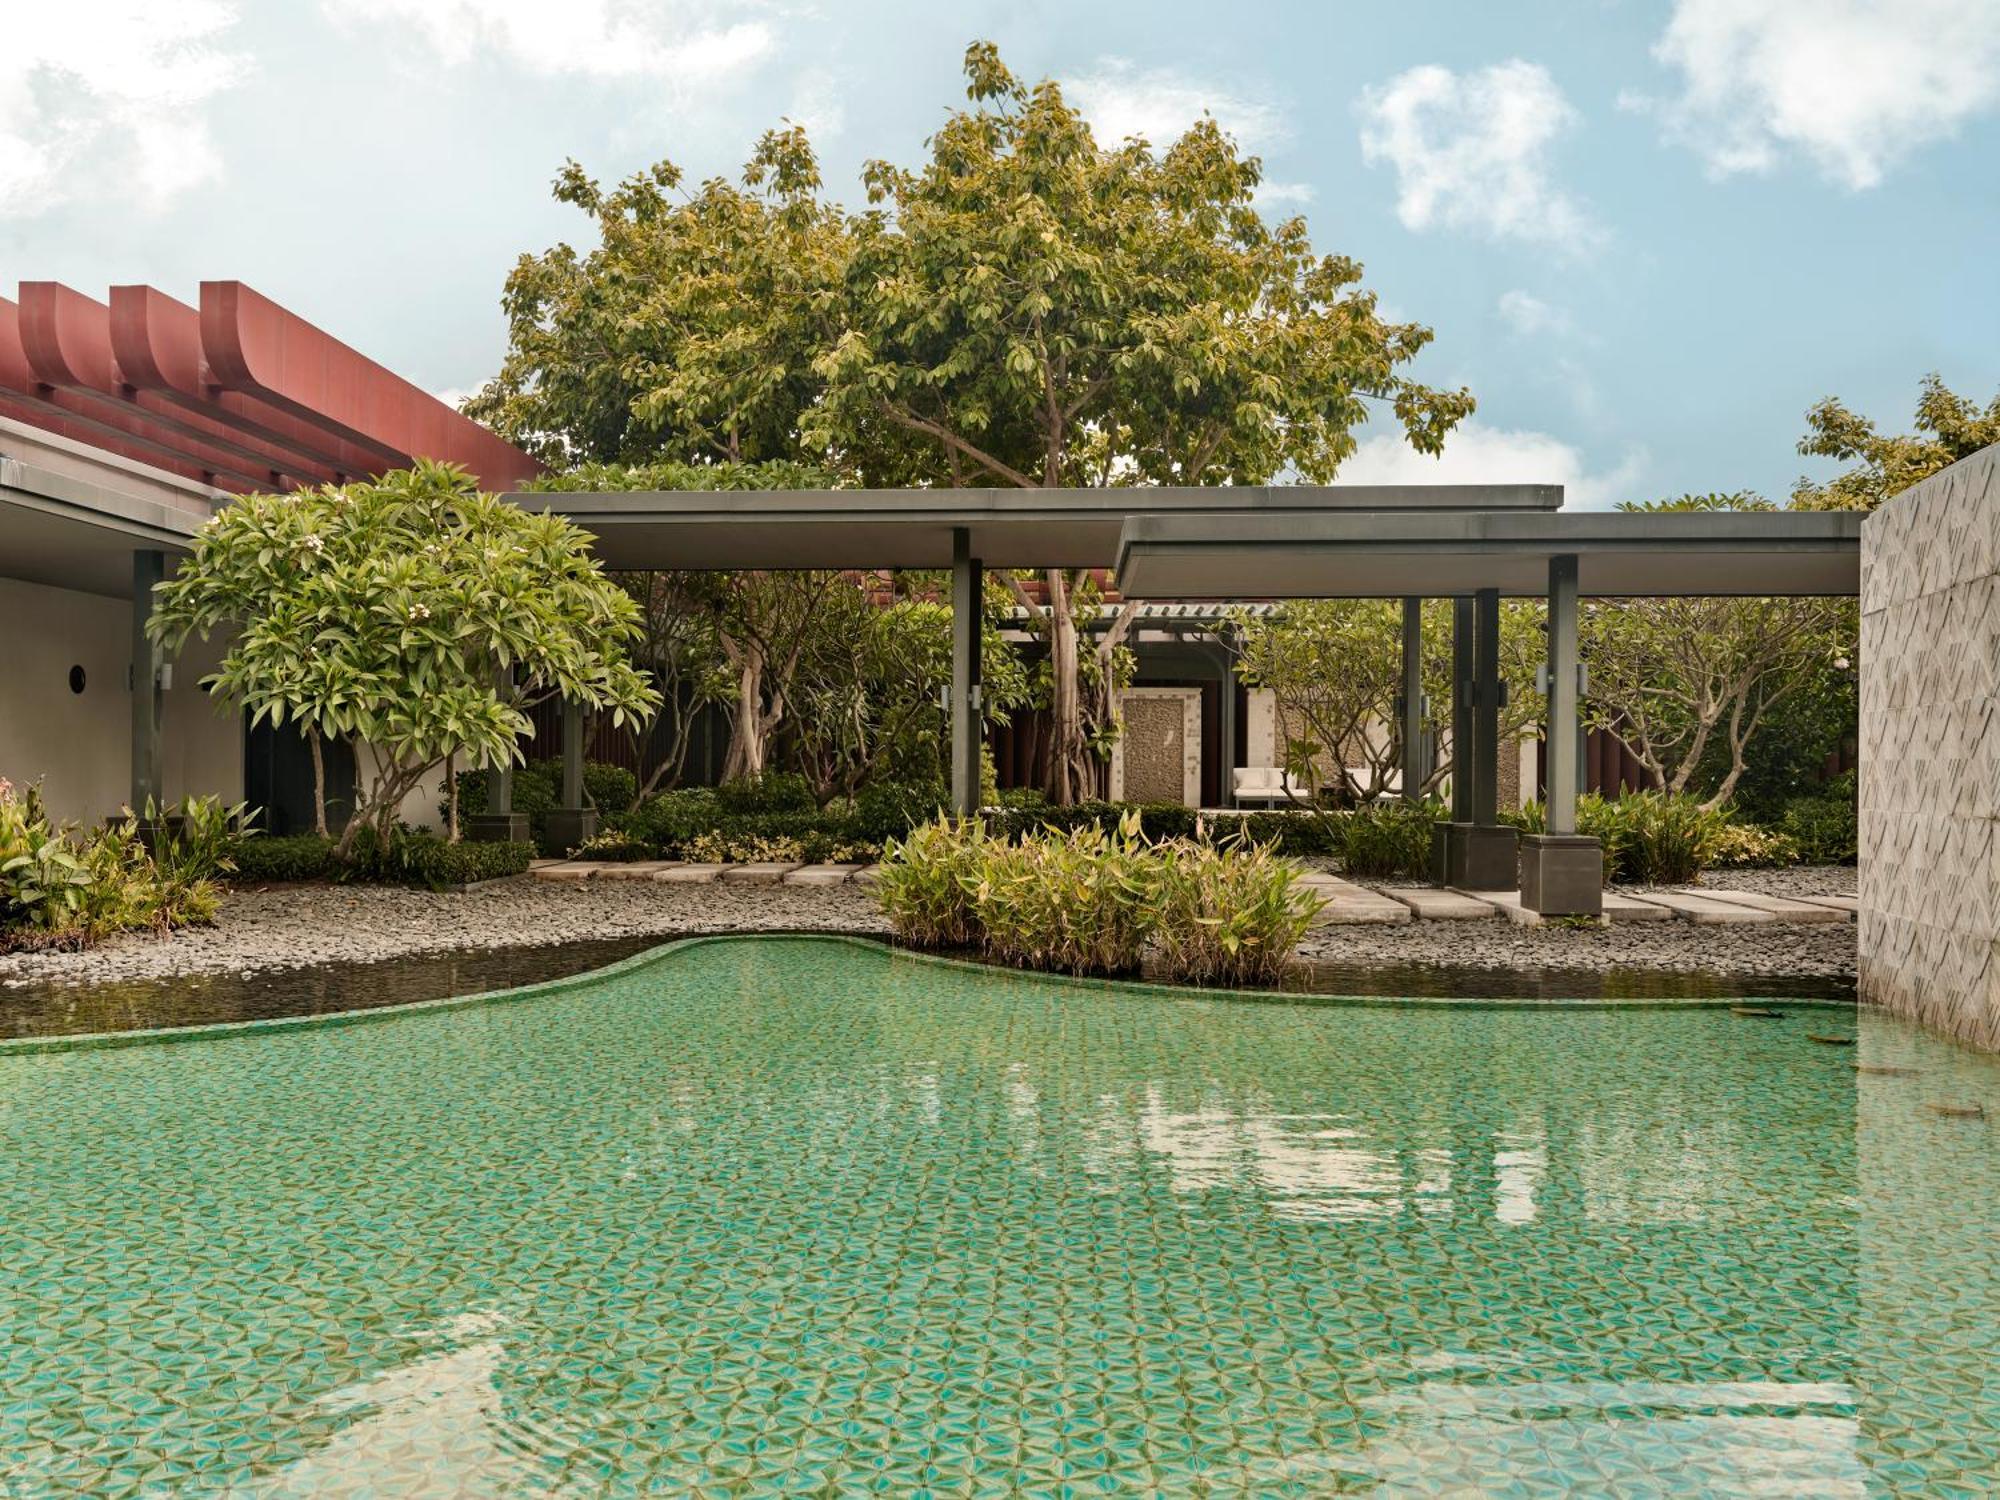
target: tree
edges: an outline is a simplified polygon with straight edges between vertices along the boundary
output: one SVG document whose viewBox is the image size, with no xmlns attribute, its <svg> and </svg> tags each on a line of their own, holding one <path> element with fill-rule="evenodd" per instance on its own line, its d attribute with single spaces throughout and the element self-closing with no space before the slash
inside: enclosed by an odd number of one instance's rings
<svg viewBox="0 0 2000 1500">
<path fill-rule="evenodd" d="M 809 145 L 795 128 L 765 136 L 740 189 L 714 183 L 681 203 L 668 196 L 679 174 L 667 164 L 605 196 L 570 168 L 557 193 L 597 215 L 604 248 L 581 260 L 565 246 L 521 262 L 508 284 L 512 347 L 500 379 L 471 407 L 509 434 L 584 455 L 768 456 L 793 451 L 858 483 L 1020 486 L 1256 483 L 1283 472 L 1324 482 L 1350 453 L 1372 402 L 1385 406 L 1417 449 L 1433 454 L 1473 405 L 1468 393 L 1431 390 L 1401 372 L 1432 337 L 1426 327 L 1383 320 L 1354 260 L 1314 254 L 1301 218 L 1268 225 L 1253 206 L 1262 168 L 1205 118 L 1163 152 L 1138 139 L 1102 147 L 1053 81 L 1026 88 L 982 42 L 965 56 L 971 106 L 948 115 L 919 170 L 874 161 L 863 172 L 871 207 L 852 217 L 821 205 Z M 1049 644 L 1053 795 L 1062 802 L 1093 793 L 1102 774 L 1121 626 L 1114 618 L 1088 663 L 1078 635 L 1098 617 L 1093 581 L 1077 570 L 1054 569 L 1022 600 Z"/>
<path fill-rule="evenodd" d="M 1827 457 L 1860 463 L 1822 485 L 1802 477 L 1793 490 L 1794 509 L 1871 511 L 1904 489 L 2000 440 L 2000 393 L 1984 409 L 1947 389 L 1936 373 L 1925 376 L 1916 409 L 1916 433 L 1898 436 L 1878 435 L 1872 422 L 1853 413 L 1835 397 L 1823 400 L 1807 413 L 1808 433 L 1797 446 L 1802 455 Z"/>
<path fill-rule="evenodd" d="M 1281 752 L 1285 770 L 1315 790 L 1333 777 L 1342 803 L 1363 803 L 1381 796 L 1399 775 L 1403 757 L 1402 726 L 1397 706 L 1402 689 L 1401 603 L 1395 600 L 1292 600 L 1276 613 L 1236 612 L 1227 636 L 1244 684 L 1272 691 L 1286 732 Z M 1509 690 L 1501 715 L 1501 739 L 1510 740 L 1542 716 L 1542 700 L 1535 690 L 1536 668 L 1544 653 L 1540 607 L 1530 601 L 1504 601 L 1501 614 L 1501 675 Z M 1449 746 L 1453 663 L 1453 603 L 1435 598 L 1424 605 L 1424 682 L 1431 709 L 1424 727 L 1440 746 Z M 1419 791 L 1430 792 L 1444 781 L 1450 767 L 1442 754 Z"/>
<path fill-rule="evenodd" d="M 581 258 L 568 244 L 519 259 L 503 291 L 511 344 L 498 376 L 465 405 L 467 412 L 558 466 L 589 462 L 645 463 L 665 459 L 745 463 L 796 458 L 798 413 L 819 395 L 811 364 L 836 333 L 848 230 L 840 208 L 818 202 L 819 171 L 802 129 L 790 127 L 765 133 L 737 185 L 716 178 L 680 198 L 681 170 L 665 160 L 607 191 L 570 161 L 557 179 L 554 196 L 592 216 L 599 246 Z"/>
<path fill-rule="evenodd" d="M 1640 762 L 1653 786 L 1672 793 L 1698 791 L 1705 761 L 1724 766 L 1704 800 L 1711 808 L 1729 801 L 1745 772 L 1749 744 L 1776 710 L 1819 678 L 1835 662 L 1853 657 L 1852 608 L 1846 601 L 1787 597 L 1688 597 L 1593 601 L 1582 612 L 1582 648 L 1591 687 L 1583 709 L 1588 720 L 1617 734 Z M 1748 491 L 1623 504 L 1620 509 L 1643 511 L 1774 510 L 1774 505 Z"/>
<path fill-rule="evenodd" d="M 169 649 L 222 628 L 233 636 L 220 665 L 203 686 L 249 709 L 254 722 L 296 723 L 317 748 L 319 734 L 347 737 L 375 772 L 336 847 L 344 860 L 364 825 L 387 841 L 404 796 L 450 756 L 490 766 L 521 760 L 519 737 L 531 731 L 526 709 L 551 695 L 612 715 L 614 723 L 646 719 L 658 708 L 658 694 L 626 657 L 639 628 L 636 605 L 589 556 L 587 535 L 560 517 L 530 513 L 479 490 L 470 476 L 454 466 L 424 462 L 371 483 L 242 498 L 207 522 L 175 576 L 158 588 L 149 631 Z M 325 833 L 323 774 L 316 774 L 319 827 Z"/>
</svg>

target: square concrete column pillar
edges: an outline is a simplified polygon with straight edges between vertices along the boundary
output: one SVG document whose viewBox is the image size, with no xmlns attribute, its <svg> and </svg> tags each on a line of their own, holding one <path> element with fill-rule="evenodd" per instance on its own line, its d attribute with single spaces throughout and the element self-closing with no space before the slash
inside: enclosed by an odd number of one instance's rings
<svg viewBox="0 0 2000 1500">
<path fill-rule="evenodd" d="M 1402 688 L 1400 702 L 1402 747 L 1401 792 L 1404 802 L 1415 803 L 1422 797 L 1422 782 L 1430 771 L 1424 738 L 1422 636 L 1422 598 L 1406 596 L 1402 601 L 1402 623 L 1401 642 Z"/>
<path fill-rule="evenodd" d="M 581 705 L 565 700 L 562 705 L 561 732 L 561 781 L 559 805 L 549 813 L 546 822 L 547 841 L 552 850 L 565 854 L 571 853 L 596 835 L 600 820 L 599 810 L 585 806 L 584 785 L 585 751 L 585 715 Z"/>
<path fill-rule="evenodd" d="M 952 672 L 950 704 L 952 807 L 959 816 L 976 815 L 980 804 L 983 734 L 983 707 L 981 689 L 981 633 L 983 590 L 982 561 L 971 554 L 969 529 L 957 528 L 953 531 L 952 599 Z"/>
<path fill-rule="evenodd" d="M 162 550 L 134 550 L 131 619 L 130 809 L 143 819 L 148 801 L 164 804 L 162 740 L 162 714 L 166 672 L 160 651 L 146 631 L 154 606 L 154 588 L 164 580 L 165 560 Z"/>
<path fill-rule="evenodd" d="M 1547 915 L 1601 916 L 1602 909 L 1603 859 L 1599 841 L 1576 833 L 1576 808 L 1581 778 L 1579 725 L 1580 657 L 1578 642 L 1578 561 L 1573 554 L 1550 559 L 1547 631 L 1546 834 L 1525 836 L 1520 853 L 1520 880 L 1524 908 Z"/>
<path fill-rule="evenodd" d="M 1497 820 L 1499 725 L 1503 691 L 1499 668 L 1499 590 L 1483 588 L 1471 599 L 1473 660 L 1470 698 L 1469 795 L 1464 805 L 1454 796 L 1455 819 L 1449 829 L 1446 864 L 1448 883 L 1472 890 L 1512 889 L 1517 876 L 1517 833 Z M 1467 810 L 1464 822 L 1456 819 L 1461 804 Z"/>
<path fill-rule="evenodd" d="M 464 819 L 464 836 L 467 840 L 483 842 L 526 842 L 530 837 L 527 815 L 513 811 L 513 766 L 511 760 L 506 760 L 485 770 L 486 810 Z M 496 669 L 496 679 L 505 684 L 511 682 L 511 676 L 503 669 Z"/>
<path fill-rule="evenodd" d="M 1450 822 L 1433 828 L 1432 879 L 1438 885 L 1463 886 L 1466 837 L 1462 830 L 1471 826 L 1473 739 L 1474 615 L 1472 598 L 1463 596 L 1453 599 L 1452 667 L 1450 697 Z"/>
</svg>

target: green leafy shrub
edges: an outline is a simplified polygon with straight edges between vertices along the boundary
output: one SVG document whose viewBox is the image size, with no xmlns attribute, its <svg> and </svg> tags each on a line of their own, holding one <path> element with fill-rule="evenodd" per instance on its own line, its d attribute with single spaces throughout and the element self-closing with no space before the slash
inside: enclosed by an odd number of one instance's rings
<svg viewBox="0 0 2000 1500">
<path fill-rule="evenodd" d="M 526 842 L 450 842 L 432 833 L 399 829 L 384 843 L 370 828 L 360 831 L 352 848 L 351 863 L 338 870 L 336 878 L 348 882 L 414 885 L 437 890 L 524 873 L 535 857 L 535 846 Z"/>
<path fill-rule="evenodd" d="M 281 837 L 263 836 L 241 839 L 234 844 L 230 856 L 234 869 L 233 881 L 238 884 L 281 883 L 330 879 L 334 869 L 334 840 L 315 833 Z"/>
<path fill-rule="evenodd" d="M 1606 872 L 1610 879 L 1639 884 L 1678 884 L 1695 880 L 1702 869 L 1711 867 L 1731 818 L 1725 809 L 1707 809 L 1693 796 L 1644 790 L 1610 800 L 1592 794 L 1578 799 L 1578 832 L 1598 837 L 1603 847 Z"/>
<path fill-rule="evenodd" d="M 767 772 L 758 776 L 741 778 L 714 788 L 714 795 L 723 813 L 727 815 L 816 812 L 818 804 L 806 779 L 793 773 Z"/>
<path fill-rule="evenodd" d="M 986 952 L 997 960 L 1021 967 L 1068 973 L 1115 975 L 1137 971 L 1146 943 L 1160 917 L 1157 902 L 1161 862 L 1142 837 L 1137 812 L 1129 813 L 1111 833 L 1093 824 L 989 846 L 974 902 Z"/>
<path fill-rule="evenodd" d="M 1731 822 L 1719 831 L 1709 856 L 1709 868 L 1774 868 L 1796 864 L 1799 859 L 1798 845 L 1788 834 L 1749 823 Z"/>
<path fill-rule="evenodd" d="M 1439 803 L 1428 801 L 1412 804 L 1398 802 L 1369 804 L 1344 813 L 1336 823 L 1339 839 L 1338 854 L 1346 874 L 1355 879 L 1428 879 L 1433 829 L 1445 812 Z"/>
<path fill-rule="evenodd" d="M 637 839 L 650 843 L 663 850 L 677 852 L 692 839 L 717 827 L 722 817 L 722 809 L 712 788 L 683 788 L 656 794 L 625 815 L 612 820 L 612 824 Z"/>
<path fill-rule="evenodd" d="M 1290 964 L 1291 954 L 1325 902 L 1298 883 L 1300 867 L 1277 857 L 1267 848 L 1234 840 L 1224 844 L 1181 842 L 1161 847 L 1157 931 L 1168 973 L 1186 983 L 1252 986 L 1274 983 Z"/>
<path fill-rule="evenodd" d="M 879 844 L 906 837 L 911 831 L 945 814 L 950 806 L 949 789 L 938 783 L 889 780 L 865 785 L 853 797 L 852 830 L 856 838 Z"/>
<path fill-rule="evenodd" d="M 654 860 L 661 857 L 659 849 L 654 845 L 637 838 L 623 830 L 615 827 L 605 829 L 579 847 L 571 857 L 577 860 L 599 862 L 632 862 Z"/>
<path fill-rule="evenodd" d="M 1856 804 L 1851 795 L 1846 797 L 1835 795 L 1796 799 L 1786 804 L 1780 823 L 1781 830 L 1796 846 L 1799 858 L 1810 863 L 1852 863 L 1858 858 L 1858 821 Z"/>
<path fill-rule="evenodd" d="M 977 946 L 984 938 L 976 909 L 977 894 L 992 841 L 979 820 L 939 820 L 913 829 L 905 839 L 891 841 L 881 862 L 876 888 L 878 900 L 898 934 L 907 941 L 925 947 L 960 948 Z"/>
<path fill-rule="evenodd" d="M 0 778 L 0 947 L 81 947 L 119 930 L 147 929 L 159 932 L 212 921 L 220 900 L 214 877 L 229 868 L 229 823 L 241 817 L 242 808 L 224 809 L 217 798 L 185 799 L 166 811 L 179 827 L 159 835 L 157 851 L 149 851 L 139 837 L 137 820 L 130 816 L 89 832 L 49 819 L 36 787 L 19 790 Z"/>
</svg>

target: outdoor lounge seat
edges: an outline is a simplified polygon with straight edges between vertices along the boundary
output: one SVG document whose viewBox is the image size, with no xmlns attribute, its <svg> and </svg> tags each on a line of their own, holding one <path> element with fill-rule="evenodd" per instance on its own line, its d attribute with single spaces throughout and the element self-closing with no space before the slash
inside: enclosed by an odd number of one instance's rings
<svg viewBox="0 0 2000 1500">
<path fill-rule="evenodd" d="M 1237 804 L 1261 802 L 1267 805 L 1290 802 L 1294 794 L 1302 800 L 1310 798 L 1310 790 L 1280 767 L 1241 767 L 1232 770 L 1232 792 Z"/>
</svg>

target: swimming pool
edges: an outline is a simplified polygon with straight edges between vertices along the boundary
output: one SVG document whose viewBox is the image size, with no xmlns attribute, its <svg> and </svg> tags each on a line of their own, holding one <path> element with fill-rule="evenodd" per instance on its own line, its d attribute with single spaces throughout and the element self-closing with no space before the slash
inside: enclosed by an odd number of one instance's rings
<svg viewBox="0 0 2000 1500">
<path fill-rule="evenodd" d="M 528 997 L 337 1024 L 244 1029 L 171 1045 L 0 1054 L 0 1495 L 533 1495 L 878 1493 L 1667 1495 L 1985 1493 L 2000 1473 L 2000 1165 L 1990 1121 L 1931 1107 L 2000 1109 L 2000 1066 L 1850 1006 L 1787 1007 L 1774 1019 L 1714 1007 L 1358 1006 L 1209 999 L 947 966 L 854 941 L 762 938 L 696 942 Z"/>
</svg>

